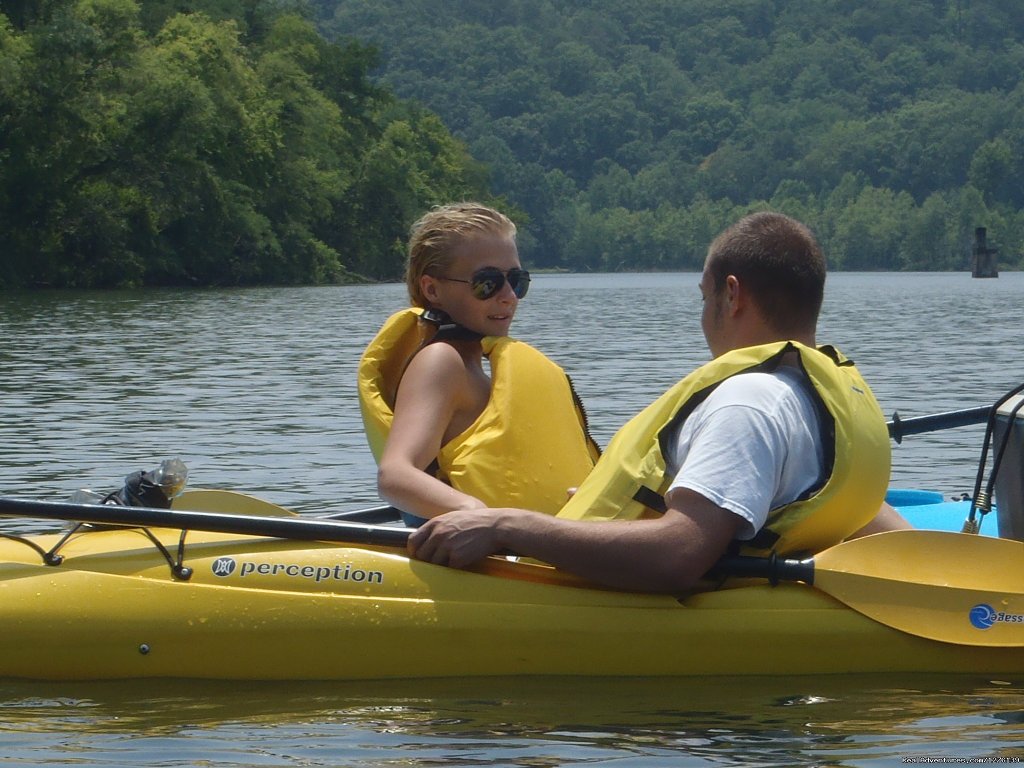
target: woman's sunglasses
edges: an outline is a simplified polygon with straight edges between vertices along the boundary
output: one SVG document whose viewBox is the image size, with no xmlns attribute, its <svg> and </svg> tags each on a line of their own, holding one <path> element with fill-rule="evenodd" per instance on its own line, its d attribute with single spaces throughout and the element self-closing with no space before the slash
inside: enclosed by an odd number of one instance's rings
<svg viewBox="0 0 1024 768">
<path fill-rule="evenodd" d="M 528 271 L 518 268 L 513 268 L 505 272 L 493 267 L 486 267 L 475 272 L 469 280 L 446 277 L 441 277 L 437 279 L 470 284 L 475 299 L 486 300 L 497 294 L 507 281 L 515 296 L 519 299 L 524 298 L 528 291 L 531 279 Z"/>
</svg>

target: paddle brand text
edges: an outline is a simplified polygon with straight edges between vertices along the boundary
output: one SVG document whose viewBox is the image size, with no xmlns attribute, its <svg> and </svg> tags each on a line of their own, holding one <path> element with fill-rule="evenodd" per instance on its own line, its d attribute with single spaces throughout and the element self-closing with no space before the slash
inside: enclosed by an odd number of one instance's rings
<svg viewBox="0 0 1024 768">
<path fill-rule="evenodd" d="M 1002 611 L 998 611 L 988 604 L 978 604 L 970 610 L 969 617 L 971 624 L 976 628 L 982 630 L 986 630 L 991 628 L 998 623 L 1024 624 L 1024 614 L 1015 614 Z"/>
<path fill-rule="evenodd" d="M 355 568 L 350 563 L 328 566 L 242 561 L 240 564 L 230 557 L 221 557 L 214 561 L 211 568 L 214 575 L 220 577 L 229 577 L 237 571 L 240 578 L 255 575 L 276 576 L 280 575 L 296 578 L 309 579 L 317 583 L 329 581 L 345 581 L 372 584 L 383 584 L 385 575 L 380 571 Z"/>
</svg>

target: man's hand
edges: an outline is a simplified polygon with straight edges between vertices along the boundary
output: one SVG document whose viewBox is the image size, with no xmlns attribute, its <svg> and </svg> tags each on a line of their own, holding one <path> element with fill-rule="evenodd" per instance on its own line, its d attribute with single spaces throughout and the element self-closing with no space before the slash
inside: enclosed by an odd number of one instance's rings
<svg viewBox="0 0 1024 768">
<path fill-rule="evenodd" d="M 411 534 L 407 547 L 411 557 L 436 564 L 465 569 L 487 556 L 501 551 L 503 547 L 498 535 L 498 523 L 503 510 L 493 509 L 470 509 L 451 511 L 431 519 Z"/>
<path fill-rule="evenodd" d="M 740 517 L 717 506 L 692 490 L 678 488 L 668 495 L 669 508 L 664 515 L 653 519 L 601 522 L 566 520 L 536 512 L 512 508 L 455 510 L 431 519 L 409 536 L 408 551 L 412 557 L 436 564 L 460 568 L 467 568 L 489 555 L 510 550 L 516 554 L 544 561 L 558 568 L 608 586 L 639 591 L 678 593 L 690 588 L 723 554 L 740 527 Z"/>
</svg>

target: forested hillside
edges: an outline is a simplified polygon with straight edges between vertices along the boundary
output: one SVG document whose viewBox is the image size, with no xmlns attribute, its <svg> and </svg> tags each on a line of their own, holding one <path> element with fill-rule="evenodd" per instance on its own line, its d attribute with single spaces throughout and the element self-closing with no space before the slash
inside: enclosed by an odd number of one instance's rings
<svg viewBox="0 0 1024 768">
<path fill-rule="evenodd" d="M 492 192 L 506 196 L 530 215 L 522 243 L 531 264 L 582 269 L 697 268 L 711 236 L 747 209 L 769 207 L 802 217 L 820 233 L 834 267 L 850 269 L 965 269 L 974 226 L 985 226 L 1003 267 L 1019 263 L 1024 241 L 1024 4 L 1016 0 L 445 0 L 314 0 L 319 26 L 329 39 L 373 44 L 380 50 L 379 82 L 433 110 L 492 172 Z"/>
<path fill-rule="evenodd" d="M 485 175 L 434 114 L 396 98 L 367 77 L 376 53 L 363 43 L 328 44 L 309 19 L 278 0 L 177 0 L 137 3 L 132 0 L 0 0 L 0 287 L 89 287 L 336 282 L 359 274 L 393 278 L 401 273 L 404 241 L 409 223 L 429 205 L 455 198 L 485 195 Z"/>
<path fill-rule="evenodd" d="M 334 282 L 359 276 L 398 278 L 408 224 L 430 204 L 470 197 L 497 200 L 521 222 L 521 247 L 530 265 L 576 269 L 696 269 L 713 235 L 747 210 L 770 207 L 801 217 L 819 232 L 835 269 L 964 269 L 975 226 L 986 226 L 1003 268 L 1024 266 L 1024 4 L 1016 0 L 115 0 L 0 0 L 0 287 L 82 287 Z"/>
</svg>

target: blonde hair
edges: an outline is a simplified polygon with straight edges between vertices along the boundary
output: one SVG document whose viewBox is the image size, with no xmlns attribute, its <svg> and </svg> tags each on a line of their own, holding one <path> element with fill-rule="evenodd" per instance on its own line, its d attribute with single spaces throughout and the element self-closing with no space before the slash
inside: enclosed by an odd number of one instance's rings
<svg viewBox="0 0 1024 768">
<path fill-rule="evenodd" d="M 516 239 L 516 226 L 510 219 L 496 210 L 475 202 L 462 202 L 433 208 L 411 226 L 406 273 L 406 284 L 411 302 L 414 306 L 429 308 L 429 303 L 422 294 L 419 278 L 429 274 L 440 275 L 452 261 L 452 252 L 457 244 L 476 234 L 494 234 Z"/>
</svg>

